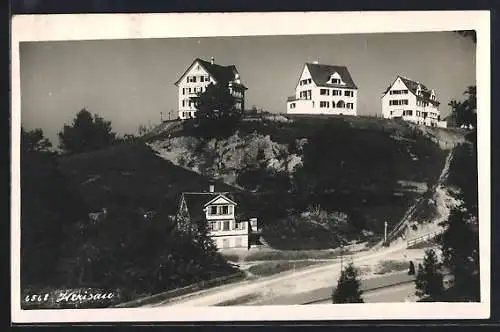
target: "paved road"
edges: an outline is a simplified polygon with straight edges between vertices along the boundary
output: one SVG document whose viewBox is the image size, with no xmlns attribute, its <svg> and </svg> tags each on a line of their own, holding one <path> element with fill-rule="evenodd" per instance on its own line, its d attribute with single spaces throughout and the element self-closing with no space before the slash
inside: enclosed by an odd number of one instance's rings
<svg viewBox="0 0 500 332">
<path fill-rule="evenodd" d="M 340 265 L 338 261 L 331 264 L 326 264 L 318 267 L 314 266 L 309 268 L 305 268 L 299 271 L 285 272 L 278 275 L 253 281 L 248 281 L 231 285 L 222 286 L 215 289 L 176 299 L 167 303 L 158 303 L 149 306 L 177 305 L 190 306 L 211 306 L 253 294 L 258 294 L 260 299 L 278 298 L 283 295 L 295 293 L 306 293 L 326 286 L 331 287 L 332 283 L 337 279 L 340 272 Z M 405 248 L 397 246 L 382 249 L 378 251 L 374 252 L 363 253 L 355 256 L 356 264 L 371 263 L 375 263 L 393 253 L 399 252 Z"/>
<path fill-rule="evenodd" d="M 394 286 L 368 291 L 363 293 L 362 297 L 365 303 L 378 303 L 401 302 L 405 302 L 406 298 L 415 294 L 415 286 L 414 282 L 410 282 Z M 325 299 L 325 300 L 312 303 L 315 304 L 328 304 L 332 303 L 331 299 Z"/>
<path fill-rule="evenodd" d="M 264 300 L 251 302 L 254 305 L 287 305 L 308 304 L 331 303 L 331 297 L 333 286 L 325 287 L 309 292 L 282 296 Z M 414 285 L 414 276 L 409 276 L 405 270 L 404 272 L 371 278 L 361 281 L 361 288 L 366 296 L 375 296 L 372 294 L 378 294 L 380 289 L 381 294 L 392 293 L 387 290 L 395 288 L 403 284 L 410 285 Z M 389 298 L 395 301 L 399 302 L 404 300 L 407 294 L 400 299 L 396 293 Z M 378 300 L 377 295 L 373 299 Z"/>
</svg>

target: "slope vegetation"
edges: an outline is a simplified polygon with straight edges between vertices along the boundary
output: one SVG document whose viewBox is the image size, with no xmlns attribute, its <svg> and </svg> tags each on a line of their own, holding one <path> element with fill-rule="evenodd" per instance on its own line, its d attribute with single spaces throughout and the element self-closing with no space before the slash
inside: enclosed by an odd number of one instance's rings
<svg viewBox="0 0 500 332">
<path fill-rule="evenodd" d="M 229 184 L 255 193 L 260 218 L 266 242 L 277 248 L 288 249 L 311 249 L 330 248 L 338 245 L 338 235 L 345 235 L 352 240 L 362 237 L 379 237 L 383 233 L 384 221 L 388 222 L 390 227 L 396 224 L 416 198 L 436 184 L 444 165 L 447 152 L 446 144 L 437 145 L 437 137 L 446 142 L 446 135 L 460 138 L 460 133 L 449 134 L 421 128 L 402 122 L 366 117 L 316 117 L 312 118 L 279 116 L 271 119 L 259 118 L 239 123 L 233 135 L 224 137 L 201 137 L 191 130 L 179 130 L 172 134 L 160 133 L 150 139 L 148 145 L 164 159 L 203 175 L 217 178 Z"/>
</svg>

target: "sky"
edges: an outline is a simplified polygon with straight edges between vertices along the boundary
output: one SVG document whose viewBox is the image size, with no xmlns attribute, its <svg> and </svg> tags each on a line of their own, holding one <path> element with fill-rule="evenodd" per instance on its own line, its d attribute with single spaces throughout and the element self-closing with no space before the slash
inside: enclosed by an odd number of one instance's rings
<svg viewBox="0 0 500 332">
<path fill-rule="evenodd" d="M 139 125 L 154 125 L 159 123 L 163 111 L 163 119 L 177 117 L 177 88 L 174 83 L 197 57 L 210 61 L 212 55 L 217 63 L 223 65 L 236 65 L 242 81 L 249 89 L 246 95 L 246 107 L 254 106 L 272 112 L 286 112 L 286 98 L 294 94 L 296 85 L 305 62 L 317 61 L 323 64 L 346 65 L 358 88 L 358 115 L 373 115 L 381 113 L 381 94 L 398 74 L 423 83 L 429 88 L 436 90 L 442 116 L 449 115 L 450 109 L 447 103 L 452 99 L 462 99 L 466 86 L 476 84 L 476 47 L 472 40 L 451 32 L 423 32 L 419 33 L 393 33 L 328 35 L 260 36 L 146 39 L 77 41 L 23 42 L 20 46 L 21 123 L 27 129 L 41 128 L 49 139 L 57 146 L 57 133 L 66 124 L 70 124 L 78 111 L 84 107 L 112 122 L 113 129 L 120 135 L 137 132 Z"/>
</svg>

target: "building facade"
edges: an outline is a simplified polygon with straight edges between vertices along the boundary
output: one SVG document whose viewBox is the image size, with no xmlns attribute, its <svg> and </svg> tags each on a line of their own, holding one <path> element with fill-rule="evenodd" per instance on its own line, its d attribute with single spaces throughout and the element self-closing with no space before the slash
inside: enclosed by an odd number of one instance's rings
<svg viewBox="0 0 500 332">
<path fill-rule="evenodd" d="M 235 98 L 235 109 L 240 110 L 245 110 L 245 92 L 247 89 L 242 83 L 238 71 L 234 65 L 226 66 L 215 64 L 213 56 L 210 62 L 197 58 L 193 62 L 181 76 L 175 84 L 178 88 L 178 117 L 183 120 L 195 117 L 196 109 L 194 100 L 192 98 L 204 92 L 209 84 L 221 84 L 227 86 L 230 92 Z"/>
<path fill-rule="evenodd" d="M 197 227 L 203 223 L 218 249 L 225 249 L 236 248 L 249 249 L 251 245 L 250 237 L 252 233 L 255 234 L 259 233 L 257 222 L 257 218 L 246 218 L 237 213 L 238 205 L 231 193 L 223 192 L 215 192 L 215 187 L 211 185 L 208 192 L 195 192 L 183 193 L 181 198 L 178 215 L 180 220 L 185 220 L 192 226 Z"/>
<path fill-rule="evenodd" d="M 446 127 L 446 121 L 442 121 L 439 109 L 440 104 L 437 98 L 435 90 L 429 89 L 422 83 L 400 76 L 398 76 L 391 85 L 387 88 L 382 97 L 382 114 L 384 118 L 392 119 L 393 118 L 400 118 L 406 121 L 427 126 L 433 126 Z"/>
<path fill-rule="evenodd" d="M 337 66 L 320 64 L 316 63 L 306 63 L 303 68 L 298 83 L 297 81 L 295 95 L 287 98 L 287 114 L 322 115 L 357 115 L 357 106 L 358 89 L 353 80 L 348 70 L 345 66 Z"/>
</svg>

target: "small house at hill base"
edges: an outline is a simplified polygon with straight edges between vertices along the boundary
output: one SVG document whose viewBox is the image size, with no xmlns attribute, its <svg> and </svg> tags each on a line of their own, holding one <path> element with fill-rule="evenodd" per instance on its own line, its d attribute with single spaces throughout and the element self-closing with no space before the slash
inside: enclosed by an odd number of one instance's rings
<svg viewBox="0 0 500 332">
<path fill-rule="evenodd" d="M 193 227 L 199 227 L 202 223 L 206 228 L 209 236 L 212 238 L 218 249 L 243 248 L 248 250 L 252 246 L 251 235 L 260 233 L 257 223 L 257 218 L 249 218 L 242 213 L 238 212 L 239 203 L 237 201 L 238 195 L 227 192 L 215 192 L 215 185 L 210 185 L 208 192 L 186 192 L 182 193 L 178 213 L 179 219 L 186 220 Z"/>
<path fill-rule="evenodd" d="M 294 115 L 357 115 L 357 99 L 358 89 L 351 76 L 348 70 L 345 66 L 328 65 L 315 63 L 306 63 L 303 68 L 298 83 L 297 81 L 295 95 L 287 98 L 287 114 Z"/>
<path fill-rule="evenodd" d="M 397 76 L 393 83 L 383 92 L 382 101 L 382 114 L 384 118 L 392 119 L 399 118 L 405 121 L 428 126 L 439 127 L 447 127 L 447 121 L 442 121 L 439 108 L 440 103 L 437 99 L 435 90 L 427 88 L 423 83 L 415 81 L 405 77 Z"/>
</svg>

